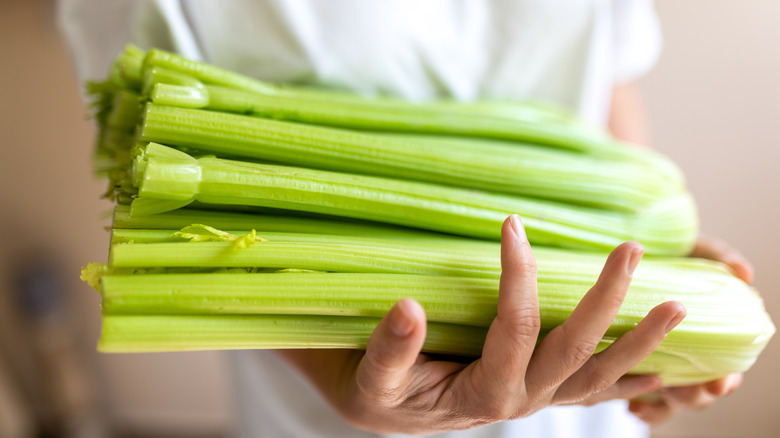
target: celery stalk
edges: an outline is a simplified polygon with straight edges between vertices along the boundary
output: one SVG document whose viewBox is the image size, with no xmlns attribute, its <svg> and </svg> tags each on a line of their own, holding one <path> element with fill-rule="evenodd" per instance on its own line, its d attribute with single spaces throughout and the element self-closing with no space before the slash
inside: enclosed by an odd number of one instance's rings
<svg viewBox="0 0 780 438">
<path fill-rule="evenodd" d="M 215 108 L 228 111 L 251 112 L 275 118 L 300 121 L 307 123 L 373 130 L 399 130 L 408 132 L 435 133 L 526 141 L 557 147 L 594 153 L 604 156 L 622 155 L 625 151 L 603 131 L 580 122 L 562 123 L 566 118 L 556 114 L 556 124 L 544 123 L 550 116 L 550 110 L 541 110 L 532 105 L 512 104 L 502 101 L 486 111 L 486 105 L 472 106 L 455 102 L 412 103 L 390 98 L 363 98 L 344 92 L 325 91 L 300 87 L 278 86 L 257 80 L 211 65 L 187 59 L 169 52 L 153 49 L 148 52 L 144 60 L 144 70 L 159 67 L 191 76 L 206 85 L 220 85 L 226 87 L 213 104 Z"/>
<path fill-rule="evenodd" d="M 497 279 L 485 279 L 437 277 L 417 275 L 328 273 L 218 274 L 104 275 L 101 280 L 103 311 L 108 314 L 297 314 L 383 317 L 396 301 L 406 297 L 413 297 L 423 304 L 430 321 L 454 323 L 487 327 L 495 315 Z"/>
<path fill-rule="evenodd" d="M 105 352 L 139 352 L 270 348 L 277 349 L 304 348 L 345 348 L 356 349 L 365 348 L 368 338 L 378 322 L 378 318 L 262 315 L 223 315 L 217 316 L 187 315 L 104 315 L 103 331 L 98 346 L 99 350 Z M 482 328 L 447 324 L 429 323 L 424 348 L 425 352 L 476 356 L 480 353 L 487 331 Z"/>
<path fill-rule="evenodd" d="M 206 157 L 196 159 L 184 153 L 152 142 L 136 162 L 135 171 L 139 195 L 132 203 L 132 215 L 153 214 L 180 207 L 196 200 L 205 204 L 259 206 L 312 212 L 372 220 L 498 241 L 501 224 L 508 215 L 515 213 L 522 215 L 530 240 L 536 244 L 595 250 L 608 250 L 627 240 L 638 240 L 644 245 L 648 254 L 675 255 L 689 252 L 697 233 L 698 223 L 694 204 L 687 193 L 655 203 L 637 214 L 624 214 L 527 198 L 509 196 L 417 182 L 229 160 Z"/>
<path fill-rule="evenodd" d="M 453 238 L 450 235 L 397 226 L 330 216 L 303 216 L 281 215 L 279 211 L 272 213 L 244 213 L 225 211 L 185 208 L 152 215 L 131 216 L 129 205 L 117 205 L 114 212 L 113 225 L 114 232 L 131 229 L 152 230 L 178 230 L 192 224 L 208 224 L 216 228 L 226 230 L 248 230 L 255 229 L 264 233 L 271 232 L 340 235 L 347 236 L 379 237 L 388 239 L 401 238 L 408 240 L 417 239 Z"/>
<path fill-rule="evenodd" d="M 304 241 L 267 241 L 239 250 L 234 250 L 232 242 L 201 242 L 194 244 L 183 242 L 143 243 L 119 243 L 112 246 L 109 262 L 112 267 L 122 268 L 129 267 L 257 267 L 283 269 L 288 268 L 328 271 L 404 273 L 440 275 L 468 275 L 476 277 L 496 277 L 501 270 L 497 262 L 498 251 L 478 251 L 478 247 L 465 245 L 466 251 L 453 251 L 449 245 L 431 245 L 421 244 L 404 246 L 397 244 L 344 243 L 334 239 L 321 238 L 320 242 Z"/>
<path fill-rule="evenodd" d="M 216 112 L 147 104 L 142 125 L 141 140 L 191 148 L 202 152 L 265 160 L 298 166 L 430 182 L 484 190 L 539 197 L 607 208 L 635 211 L 654 201 L 681 193 L 684 189 L 681 179 L 670 179 L 665 169 L 642 162 L 610 161 L 557 150 L 519 144 L 419 136 L 393 136 L 365 133 Z"/>
</svg>

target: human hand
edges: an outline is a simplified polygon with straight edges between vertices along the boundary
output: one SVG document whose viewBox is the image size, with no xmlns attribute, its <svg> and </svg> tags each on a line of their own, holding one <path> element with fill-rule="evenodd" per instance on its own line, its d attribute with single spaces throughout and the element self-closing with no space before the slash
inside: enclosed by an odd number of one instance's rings
<svg viewBox="0 0 780 438">
<path fill-rule="evenodd" d="M 669 419 L 678 411 L 682 409 L 702 410 L 708 407 L 718 399 L 731 393 L 739 387 L 742 381 L 743 373 L 734 373 L 719 379 L 702 384 L 674 387 L 661 388 L 654 397 L 649 397 L 645 399 L 632 400 L 629 404 L 629 411 L 645 422 L 651 425 L 657 425 Z"/>
<path fill-rule="evenodd" d="M 754 268 L 744 255 L 723 240 L 710 236 L 700 236 L 696 243 L 690 256 L 712 260 L 721 262 L 728 266 L 737 277 L 749 284 L 753 282 Z"/>
<path fill-rule="evenodd" d="M 381 321 L 369 339 L 366 351 L 303 350 L 279 351 L 283 356 L 309 378 L 335 410 L 354 427 L 381 433 L 430 433 L 468 428 L 529 415 L 550 405 L 632 398 L 660 388 L 660 378 L 653 376 L 635 376 L 618 380 L 658 347 L 665 336 L 686 315 L 683 306 L 673 301 L 656 306 L 636 327 L 599 354 L 593 355 L 596 347 L 614 318 L 625 296 L 632 274 L 642 255 L 642 246 L 633 242 L 624 243 L 611 253 L 597 282 L 583 298 L 568 320 L 553 330 L 537 345 L 540 326 L 535 260 L 518 216 L 511 216 L 504 224 L 502 231 L 502 271 L 496 317 L 489 329 L 481 358 L 467 364 L 439 360 L 420 353 L 426 334 L 426 320 L 422 307 L 410 298 L 399 301 Z"/>
<path fill-rule="evenodd" d="M 730 394 L 740 386 L 743 378 L 742 373 L 734 373 L 719 379 L 697 385 L 663 388 L 655 396 L 631 401 L 629 405 L 629 410 L 641 419 L 649 424 L 659 424 L 669 419 L 676 412 L 682 409 L 690 409 L 699 410 L 707 408 L 719 398 Z M 721 262 L 727 265 L 737 277 L 748 283 L 752 282 L 754 271 L 749 261 L 738 251 L 722 240 L 708 236 L 701 236 L 697 242 L 690 257 L 699 257 Z"/>
</svg>

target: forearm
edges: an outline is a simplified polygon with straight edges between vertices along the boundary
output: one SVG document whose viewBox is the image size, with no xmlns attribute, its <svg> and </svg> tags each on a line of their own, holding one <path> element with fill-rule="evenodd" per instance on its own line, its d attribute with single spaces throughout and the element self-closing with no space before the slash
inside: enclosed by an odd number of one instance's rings
<svg viewBox="0 0 780 438">
<path fill-rule="evenodd" d="M 635 84 L 629 82 L 628 84 L 616 85 L 613 88 L 608 124 L 608 130 L 618 139 L 639 145 L 646 146 L 650 145 L 648 122 L 643 107 L 640 94 Z"/>
</svg>

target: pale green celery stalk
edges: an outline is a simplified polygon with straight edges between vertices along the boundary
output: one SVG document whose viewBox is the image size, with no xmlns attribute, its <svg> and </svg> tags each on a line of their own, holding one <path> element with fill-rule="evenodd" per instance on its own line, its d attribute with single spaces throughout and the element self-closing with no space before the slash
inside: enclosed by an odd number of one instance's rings
<svg viewBox="0 0 780 438">
<path fill-rule="evenodd" d="M 383 316 L 400 298 L 409 297 L 418 300 L 425 309 L 429 321 L 488 327 L 495 315 L 498 280 L 384 274 L 285 273 L 281 274 L 217 274 L 105 275 L 101 277 L 102 305 L 106 317 L 122 314 L 166 314 L 165 318 L 178 314 L 204 314 L 216 319 L 218 314 L 281 314 L 280 320 L 302 316 Z M 775 330 L 756 292 L 749 286 L 720 269 L 707 265 L 688 264 L 683 270 L 680 265 L 656 263 L 649 266 L 643 263 L 637 271 L 625 301 L 607 333 L 602 347 L 633 328 L 653 306 L 669 300 L 678 300 L 686 305 L 688 316 L 635 372 L 659 372 L 666 381 L 711 378 L 748 369 L 766 345 Z M 543 333 L 564 322 L 596 277 L 582 280 L 563 272 L 567 279 L 552 279 L 541 275 L 539 283 L 540 314 Z M 152 327 L 141 327 L 138 331 L 153 331 Z M 294 349 L 296 338 L 291 345 L 276 345 Z"/>
<path fill-rule="evenodd" d="M 595 250 L 610 250 L 625 240 L 638 240 L 644 245 L 648 254 L 679 255 L 688 253 L 696 237 L 698 228 L 695 206 L 690 196 L 685 194 L 656 202 L 636 214 L 624 214 L 539 200 L 402 180 L 227 160 L 207 157 L 197 159 L 174 149 L 151 143 L 139 157 L 134 168 L 139 195 L 131 206 L 131 215 L 155 214 L 184 206 L 196 200 L 205 204 L 259 206 L 304 211 L 378 221 L 480 238 L 499 240 L 501 224 L 509 214 L 517 213 L 522 217 L 530 240 L 536 244 Z"/>
<path fill-rule="evenodd" d="M 192 148 L 207 153 L 264 160 L 283 164 L 444 184 L 490 191 L 507 193 L 636 212 L 652 202 L 684 192 L 685 188 L 681 178 L 670 178 L 665 166 L 651 165 L 647 162 L 614 161 L 585 156 L 567 151 L 494 141 L 460 140 L 429 136 L 391 136 L 359 132 L 217 112 L 147 104 L 142 124 L 140 140 Z"/>
<path fill-rule="evenodd" d="M 191 267 L 256 267 L 281 269 L 286 268 L 326 271 L 403 273 L 438 275 L 457 275 L 477 277 L 496 277 L 500 272 L 497 250 L 490 250 L 487 245 L 462 245 L 439 243 L 416 243 L 405 246 L 380 239 L 353 244 L 355 238 L 322 236 L 308 240 L 303 236 L 296 240 L 265 241 L 236 251 L 231 242 L 200 242 L 120 243 L 112 245 L 109 260 L 109 265 L 116 268 Z"/>
<path fill-rule="evenodd" d="M 413 297 L 422 304 L 430 321 L 487 327 L 495 316 L 497 279 L 457 278 L 418 275 L 325 273 L 226 274 L 105 275 L 101 278 L 102 308 L 105 314 L 284 314 L 383 317 L 396 301 L 406 297 Z"/>
<path fill-rule="evenodd" d="M 206 63 L 194 61 L 173 53 L 157 49 L 152 49 L 147 52 L 143 62 L 144 70 L 154 67 L 158 67 L 188 75 L 204 83 L 218 85 L 222 85 L 260 93 L 273 93 L 275 89 L 273 85 Z"/>
<path fill-rule="evenodd" d="M 161 230 L 178 230 L 192 224 L 207 224 L 216 228 L 226 230 L 249 230 L 254 229 L 264 232 L 275 232 L 340 235 L 384 238 L 425 239 L 446 238 L 452 236 L 444 234 L 410 228 L 350 219 L 341 217 L 337 218 L 321 216 L 317 217 L 307 217 L 273 214 L 255 214 L 185 208 L 152 215 L 131 217 L 129 205 L 116 205 L 112 227 L 116 233 L 120 229 Z"/>
<path fill-rule="evenodd" d="M 413 298 L 423 305 L 429 320 L 488 327 L 495 315 L 499 275 L 488 278 L 471 278 L 466 271 L 463 276 L 436 276 L 412 274 L 307 272 L 303 273 L 185 273 L 124 275 L 102 275 L 99 282 L 105 313 L 168 314 L 217 314 L 224 313 L 383 316 L 395 302 L 405 297 Z M 680 330 L 694 337 L 698 334 L 708 339 L 696 339 L 696 344 L 719 345 L 725 339 L 764 342 L 774 329 L 757 291 L 724 271 L 691 265 L 684 268 L 670 266 L 661 260 L 644 263 L 634 278 L 624 302 L 606 336 L 617 336 L 631 329 L 656 305 L 672 300 L 683 302 L 690 316 Z M 540 261 L 538 291 L 543 330 L 551 329 L 563 323 L 596 280 L 605 257 L 594 257 L 588 265 L 577 266 L 582 272 L 567 272 Z M 712 336 L 724 336 L 719 341 Z"/>
<path fill-rule="evenodd" d="M 223 94 L 212 98 L 216 103 L 209 103 L 221 110 L 229 110 L 326 125 L 375 130 L 397 130 L 508 139 L 526 141 L 609 156 L 621 153 L 621 147 L 603 131 L 580 123 L 564 123 L 560 117 L 555 118 L 557 123 L 548 123 L 550 110 L 540 110 L 529 104 L 520 110 L 522 103 L 514 107 L 508 103 L 496 104 L 492 110 L 486 110 L 486 104 L 472 106 L 454 102 L 412 103 L 390 98 L 362 98 L 352 93 L 279 86 L 260 81 L 211 65 L 190 60 L 162 50 L 153 49 L 148 52 L 144 60 L 144 69 L 159 67 L 189 75 L 207 85 L 221 85 L 227 88 Z M 272 102 L 248 100 L 254 97 L 242 97 L 248 92 L 256 94 L 258 99 L 270 98 Z"/>
<path fill-rule="evenodd" d="M 338 348 L 363 349 L 371 333 L 379 322 L 379 318 L 261 315 L 104 315 L 101 337 L 97 348 L 104 352 L 139 352 L 240 349 Z M 430 353 L 454 354 L 475 356 L 480 353 L 486 334 L 485 328 L 436 323 L 430 322 L 428 326 L 423 351 Z"/>
<path fill-rule="evenodd" d="M 528 110 L 519 118 L 516 113 L 509 117 L 465 104 L 417 103 L 394 100 L 367 99 L 356 96 L 319 96 L 289 88 L 277 93 L 251 93 L 225 88 L 209 87 L 210 101 L 206 108 L 305 123 L 364 130 L 414 132 L 419 133 L 439 133 L 472 137 L 500 139 L 534 143 L 601 156 L 622 156 L 619 145 L 605 133 L 594 128 L 561 121 L 550 121 L 536 113 L 530 115 Z"/>
<path fill-rule="evenodd" d="M 261 315 L 104 315 L 101 337 L 98 344 L 99 351 L 119 353 L 251 349 L 328 348 L 365 349 L 370 334 L 379 322 L 379 318 L 333 316 Z M 659 374 L 666 386 L 685 385 L 709 381 L 731 372 L 750 368 L 758 353 L 727 356 L 735 353 L 725 348 L 719 350 L 713 349 L 698 355 L 686 351 L 687 339 L 682 339 L 672 330 L 661 346 L 630 372 L 637 374 Z M 481 354 L 487 329 L 477 327 L 429 322 L 423 352 L 473 357 Z M 597 351 L 601 351 L 612 342 L 608 339 L 598 344 Z M 692 362 L 700 357 L 705 359 L 703 363 Z"/>
<path fill-rule="evenodd" d="M 202 82 L 209 88 L 215 86 L 237 91 L 264 94 L 273 94 L 324 101 L 332 101 L 336 100 L 351 103 L 370 103 L 375 106 L 387 109 L 397 109 L 411 103 L 407 100 L 389 96 L 373 97 L 365 97 L 349 91 L 317 87 L 283 84 L 274 84 L 249 77 L 205 63 L 191 60 L 170 52 L 158 49 L 153 49 L 148 52 L 144 62 L 144 69 L 159 67 L 185 75 Z M 419 106 L 427 108 L 457 112 L 461 114 L 488 114 L 492 117 L 515 120 L 568 122 L 574 124 L 584 123 L 567 111 L 537 102 L 497 101 L 483 101 L 468 103 L 450 100 L 434 100 Z M 247 105 L 244 98 L 237 94 L 236 101 L 222 103 L 235 111 L 249 112 L 253 110 L 252 105 Z M 233 97 L 227 96 L 222 98 L 230 101 Z"/>
<path fill-rule="evenodd" d="M 380 245 L 406 247 L 425 249 L 433 247 L 437 249 L 453 247 L 463 251 L 467 251 L 472 248 L 477 251 L 498 251 L 498 243 L 433 233 L 410 233 L 406 235 L 399 233 L 350 234 L 346 235 L 327 234 L 328 230 L 300 232 L 296 231 L 268 231 L 261 229 L 257 234 L 261 242 L 293 242 L 360 245 Z M 179 243 L 188 241 L 186 236 L 180 236 L 180 230 L 150 229 L 122 229 L 112 228 L 111 243 Z M 221 230 L 230 235 L 241 236 L 249 234 L 246 230 Z M 219 241 L 206 237 L 202 241 Z M 202 224 L 192 224 L 197 227 Z"/>
<path fill-rule="evenodd" d="M 647 180 L 644 182 L 634 181 L 628 182 L 636 190 L 642 192 L 650 191 L 649 186 L 654 186 L 657 191 L 671 193 L 685 190 L 686 183 L 684 174 L 677 164 L 666 156 L 652 149 L 636 145 L 625 143 L 622 147 L 624 154 L 619 157 L 587 157 L 585 164 L 598 163 L 603 166 L 602 170 L 611 171 L 624 172 L 628 169 L 643 173 Z M 552 150 L 537 145 L 491 139 L 484 139 L 443 135 L 434 135 L 397 132 L 372 132 L 373 134 L 396 139 L 434 142 L 452 148 L 464 148 L 468 149 L 478 147 L 481 143 L 511 147 L 520 147 L 525 149 L 530 158 L 544 160 L 557 157 L 563 160 L 561 166 L 553 160 L 545 166 L 541 162 L 537 164 L 549 171 L 558 171 L 569 166 L 568 171 L 577 174 L 587 171 L 580 169 L 582 156 L 578 156 L 570 152 Z M 625 179 L 636 179 L 635 175 Z"/>
</svg>

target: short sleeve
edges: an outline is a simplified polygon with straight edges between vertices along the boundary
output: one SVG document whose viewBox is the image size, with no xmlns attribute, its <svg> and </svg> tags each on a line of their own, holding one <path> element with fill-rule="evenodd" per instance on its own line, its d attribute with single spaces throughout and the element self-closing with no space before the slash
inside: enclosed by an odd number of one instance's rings
<svg viewBox="0 0 780 438">
<path fill-rule="evenodd" d="M 200 60 L 202 57 L 180 2 L 153 0 L 113 0 L 109 1 L 89 0 L 59 0 L 57 6 L 57 19 L 60 30 L 68 47 L 80 81 L 104 79 L 108 73 L 110 65 L 127 43 L 133 43 L 145 49 L 154 47 L 175 51 L 189 58 Z"/>
<path fill-rule="evenodd" d="M 108 2 L 89 0 L 60 0 L 57 4 L 57 19 L 60 30 L 70 53 L 79 81 L 90 80 L 100 80 L 106 77 L 110 65 L 112 61 L 128 41 L 131 29 L 128 17 L 133 15 L 136 7 L 134 0 L 113 0 Z"/>
<path fill-rule="evenodd" d="M 662 38 L 659 20 L 653 4 L 652 0 L 613 0 L 612 4 L 614 20 L 614 73 L 615 83 L 620 84 L 630 82 L 644 75 L 656 64 L 662 50 Z"/>
</svg>

